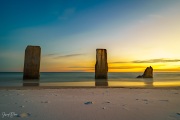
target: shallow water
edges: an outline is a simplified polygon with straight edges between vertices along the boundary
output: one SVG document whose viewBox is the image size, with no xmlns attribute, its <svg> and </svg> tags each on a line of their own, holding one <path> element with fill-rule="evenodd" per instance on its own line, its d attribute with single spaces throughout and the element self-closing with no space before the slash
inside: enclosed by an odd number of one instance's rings
<svg viewBox="0 0 180 120">
<path fill-rule="evenodd" d="M 108 80 L 101 80 L 95 81 L 94 77 L 95 75 L 94 73 L 76 72 L 61 72 L 57 73 L 43 72 L 40 75 L 40 80 L 32 83 L 32 81 L 26 81 L 26 83 L 23 83 L 22 76 L 23 78 L 23 73 L 19 72 L 1 72 L 0 75 L 0 86 L 24 86 L 28 85 L 35 86 L 67 86 L 71 87 L 75 86 L 84 87 L 105 86 L 112 87 L 180 87 L 180 73 L 176 72 L 158 72 L 154 73 L 154 78 L 150 79 L 135 78 L 138 77 L 136 76 L 143 74 L 141 73 L 136 72 L 118 73 L 108 73 Z"/>
</svg>

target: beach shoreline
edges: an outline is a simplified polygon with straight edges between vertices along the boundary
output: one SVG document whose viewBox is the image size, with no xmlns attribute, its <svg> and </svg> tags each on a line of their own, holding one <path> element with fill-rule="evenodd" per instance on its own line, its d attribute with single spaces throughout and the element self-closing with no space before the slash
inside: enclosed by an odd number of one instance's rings
<svg viewBox="0 0 180 120">
<path fill-rule="evenodd" d="M 0 113 L 8 113 L 13 112 L 19 115 L 17 116 L 13 116 L 13 119 L 17 120 L 21 117 L 27 119 L 40 120 L 38 119 L 48 120 L 50 119 L 57 120 L 61 119 L 66 120 L 74 120 L 72 119 L 81 120 L 116 120 L 120 119 L 127 120 L 164 120 L 180 120 L 180 88 L 163 88 L 159 89 L 143 88 L 118 88 L 100 87 L 92 88 L 94 87 L 86 88 L 71 87 L 66 88 L 58 87 L 59 88 L 51 87 L 18 87 L 12 89 L 8 88 L 4 89 L 3 90 L 1 86 L 0 91 Z M 12 119 L 7 117 L 5 119 Z"/>
</svg>

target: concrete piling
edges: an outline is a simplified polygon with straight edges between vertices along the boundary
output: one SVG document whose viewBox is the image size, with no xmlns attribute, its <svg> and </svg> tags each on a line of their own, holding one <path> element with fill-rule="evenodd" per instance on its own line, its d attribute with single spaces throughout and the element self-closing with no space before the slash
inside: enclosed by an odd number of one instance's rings
<svg viewBox="0 0 180 120">
<path fill-rule="evenodd" d="M 107 72 L 108 74 L 108 70 L 107 55 L 107 50 L 105 49 L 96 49 L 96 57 L 95 72 L 95 79 L 107 79 L 108 77 Z"/>
<path fill-rule="evenodd" d="M 41 50 L 40 46 L 27 46 L 25 52 L 24 67 L 23 80 L 30 79 L 39 79 L 40 77 L 40 64 L 41 54 Z"/>
</svg>

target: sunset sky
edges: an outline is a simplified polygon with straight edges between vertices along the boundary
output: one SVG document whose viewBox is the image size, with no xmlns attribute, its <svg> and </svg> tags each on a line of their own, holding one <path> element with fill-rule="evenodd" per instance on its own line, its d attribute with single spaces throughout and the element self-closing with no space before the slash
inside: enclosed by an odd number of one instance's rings
<svg viewBox="0 0 180 120">
<path fill-rule="evenodd" d="M 40 45 L 42 50 L 41 61 L 41 72 L 94 72 L 94 67 L 96 59 L 96 48 L 102 48 L 107 49 L 109 72 L 143 72 L 145 68 L 151 65 L 153 67 L 155 72 L 180 71 L 180 0 L 0 0 L 0 72 L 22 72 L 24 63 L 24 52 L 27 45 Z"/>
</svg>

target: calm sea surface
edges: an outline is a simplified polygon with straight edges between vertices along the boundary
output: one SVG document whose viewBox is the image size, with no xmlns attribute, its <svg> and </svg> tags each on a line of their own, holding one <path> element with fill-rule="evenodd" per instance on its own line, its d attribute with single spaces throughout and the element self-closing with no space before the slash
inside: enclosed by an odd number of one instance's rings
<svg viewBox="0 0 180 120">
<path fill-rule="evenodd" d="M 82 72 L 60 72 L 56 73 L 48 72 L 43 72 L 41 73 L 40 74 L 40 80 L 36 81 L 38 86 L 78 86 L 82 87 L 81 86 L 85 87 L 85 86 L 89 87 L 98 86 L 120 87 L 180 87 L 180 72 L 158 72 L 154 73 L 154 78 L 150 79 L 135 78 L 138 77 L 136 76 L 143 74 L 141 73 L 135 72 L 131 72 L 121 73 L 123 72 L 117 73 L 108 73 L 108 80 L 98 80 L 98 81 L 94 79 L 95 74 L 94 73 Z M 9 86 L 24 86 L 22 78 L 23 77 L 23 73 L 19 72 L 0 72 L 0 87 Z M 31 83 L 31 81 L 28 82 Z"/>
</svg>

